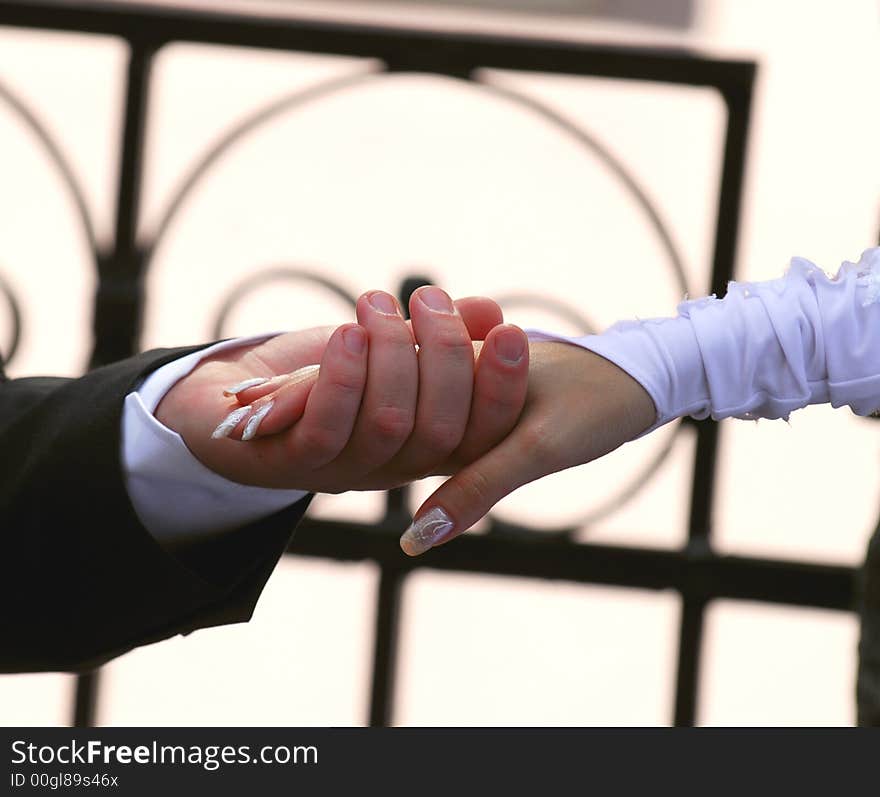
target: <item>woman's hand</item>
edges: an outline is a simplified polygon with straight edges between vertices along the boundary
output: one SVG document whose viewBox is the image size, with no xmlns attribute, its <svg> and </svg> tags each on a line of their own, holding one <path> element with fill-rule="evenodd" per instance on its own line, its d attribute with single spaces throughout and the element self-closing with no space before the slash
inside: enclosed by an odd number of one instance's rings
<svg viewBox="0 0 880 797">
<path fill-rule="evenodd" d="M 450 473 L 491 449 L 515 425 L 525 399 L 528 374 L 528 345 L 523 331 L 504 324 L 500 308 L 491 300 L 473 297 L 453 303 L 441 289 L 429 285 L 414 292 L 410 305 L 411 322 L 405 322 L 394 297 L 380 291 L 367 292 L 357 302 L 358 323 L 286 333 L 258 345 L 240 347 L 206 359 L 168 392 L 156 410 L 157 420 L 179 432 L 194 455 L 206 466 L 226 478 L 245 484 L 333 493 L 356 489 L 387 489 L 433 473 Z M 248 422 L 271 402 L 272 406 L 260 417 L 252 439 L 240 442 Z M 223 392 L 254 377 L 270 380 L 230 395 Z M 225 418 L 229 421 L 219 437 L 212 436 Z M 239 420 L 230 412 L 249 405 Z M 318 363 L 320 369 L 300 370 Z"/>
<path fill-rule="evenodd" d="M 520 486 L 546 475 L 596 459 L 639 435 L 655 421 L 656 411 L 649 394 L 628 374 L 609 361 L 583 348 L 567 343 L 537 342 L 531 344 L 529 384 L 525 406 L 516 428 L 491 451 L 462 469 L 437 489 L 416 512 L 414 522 L 401 538 L 401 546 L 408 555 L 418 555 L 461 534 L 489 512 L 497 502 Z"/>
</svg>

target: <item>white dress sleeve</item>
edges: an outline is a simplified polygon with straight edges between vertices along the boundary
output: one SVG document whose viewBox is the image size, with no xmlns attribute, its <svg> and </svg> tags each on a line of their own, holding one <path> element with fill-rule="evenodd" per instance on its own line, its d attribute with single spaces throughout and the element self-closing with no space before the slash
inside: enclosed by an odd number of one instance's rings
<svg viewBox="0 0 880 797">
<path fill-rule="evenodd" d="M 146 529 L 161 543 L 168 544 L 176 540 L 204 538 L 265 517 L 304 498 L 308 493 L 304 491 L 263 488 L 239 484 L 221 477 L 203 465 L 192 455 L 179 434 L 160 423 L 153 414 L 161 399 L 174 383 L 193 370 L 204 357 L 235 346 L 259 342 L 273 335 L 261 335 L 222 342 L 178 359 L 156 370 L 133 392 L 127 396 L 123 408 L 121 457 L 126 487 L 136 513 Z"/>
<path fill-rule="evenodd" d="M 783 278 L 762 282 L 730 282 L 724 299 L 710 296 L 681 303 L 676 317 L 619 322 L 601 334 L 570 338 L 539 330 L 528 330 L 531 340 L 560 340 L 585 347 L 618 365 L 640 383 L 652 397 L 657 411 L 656 421 L 643 435 L 684 414 L 697 418 L 787 418 L 792 411 L 815 403 L 829 403 L 834 407 L 849 406 L 857 415 L 869 415 L 880 406 L 880 248 L 866 249 L 857 263 L 844 262 L 832 279 L 810 261 L 795 257 Z"/>
</svg>

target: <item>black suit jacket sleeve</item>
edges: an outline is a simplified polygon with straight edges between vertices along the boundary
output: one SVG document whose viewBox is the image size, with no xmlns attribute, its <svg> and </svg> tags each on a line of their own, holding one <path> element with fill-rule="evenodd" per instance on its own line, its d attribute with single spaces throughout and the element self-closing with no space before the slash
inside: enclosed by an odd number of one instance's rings
<svg viewBox="0 0 880 797">
<path fill-rule="evenodd" d="M 138 520 L 127 494 L 120 463 L 121 416 L 124 398 L 145 374 L 200 347 L 193 348 L 154 350 L 92 371 L 78 379 L 41 377 L 7 380 L 0 367 L 0 672 L 89 670 L 136 646 L 205 627 L 249 620 L 265 583 L 285 548 L 310 499 L 192 549 L 171 550 L 159 544 Z"/>
</svg>

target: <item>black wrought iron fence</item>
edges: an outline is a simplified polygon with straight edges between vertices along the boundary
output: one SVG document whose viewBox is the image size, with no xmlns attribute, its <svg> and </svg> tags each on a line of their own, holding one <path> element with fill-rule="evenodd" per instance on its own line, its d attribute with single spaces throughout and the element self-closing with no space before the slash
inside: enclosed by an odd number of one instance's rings
<svg viewBox="0 0 880 797">
<path fill-rule="evenodd" d="M 38 136 L 73 194 L 90 242 L 99 281 L 94 303 L 92 367 L 136 353 L 145 299 L 143 287 L 154 249 L 191 188 L 232 143 L 277 114 L 337 90 L 391 72 L 433 73 L 452 77 L 511 100 L 543 118 L 604 161 L 645 214 L 662 244 L 682 293 L 687 287 L 678 253 L 657 212 L 631 173 L 589 132 L 533 97 L 483 81 L 481 69 L 613 78 L 716 89 L 727 109 L 711 265 L 711 291 L 722 294 L 733 275 L 755 70 L 753 62 L 717 59 L 681 50 L 626 47 L 345 24 L 278 17 L 272 18 L 119 3 L 0 0 L 0 25 L 114 35 L 129 45 L 114 238 L 108 250 L 97 246 L 88 213 L 62 151 L 11 87 L 0 84 L 0 97 Z M 685 420 L 697 437 L 692 469 L 687 543 L 679 550 L 658 550 L 575 541 L 576 528 L 534 529 L 491 518 L 487 534 L 466 536 L 423 559 L 407 560 L 390 542 L 409 521 L 406 488 L 387 493 L 384 516 L 375 524 L 305 518 L 288 554 L 375 563 L 380 571 L 368 723 L 386 726 L 394 721 L 393 699 L 402 585 L 415 569 L 493 574 L 678 592 L 682 598 L 673 723 L 690 726 L 695 722 L 701 644 L 706 608 L 713 599 L 726 598 L 853 611 L 856 570 L 836 565 L 721 555 L 712 550 L 713 508 L 719 447 L 718 424 Z M 148 241 L 137 238 L 151 67 L 158 50 L 171 42 L 190 42 L 369 58 L 382 65 L 377 73 L 349 75 L 297 91 L 239 121 L 196 163 Z M 98 673 L 79 677 L 71 721 L 78 726 L 93 723 L 100 684 Z M 263 273 L 263 278 L 316 280 L 345 298 L 345 291 L 326 275 L 285 269 Z M 7 354 L 14 353 L 20 315 L 14 296 L 2 282 L 0 288 L 12 308 L 14 332 Z M 404 307 L 421 280 L 415 275 L 400 287 Z M 619 506 L 633 490 L 625 487 L 608 506 Z M 219 337 L 232 298 L 215 322 Z M 646 467 L 652 473 L 669 447 Z"/>
</svg>

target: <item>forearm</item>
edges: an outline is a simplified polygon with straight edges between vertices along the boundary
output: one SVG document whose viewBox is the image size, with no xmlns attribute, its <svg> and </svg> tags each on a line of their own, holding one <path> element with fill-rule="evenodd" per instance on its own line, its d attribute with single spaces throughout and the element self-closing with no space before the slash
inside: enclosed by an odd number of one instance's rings
<svg viewBox="0 0 880 797">
<path fill-rule="evenodd" d="M 784 278 L 759 283 L 731 283 L 725 299 L 710 297 L 681 303 L 677 317 L 623 322 L 598 335 L 568 337 L 538 330 L 528 330 L 533 343 L 528 400 L 515 430 L 492 451 L 455 474 L 422 504 L 400 542 L 405 551 L 413 556 L 452 539 L 485 515 L 497 501 L 522 485 L 549 474 L 596 459 L 680 416 L 707 417 L 779 418 L 809 404 L 828 402 L 837 407 L 846 405 L 859 415 L 869 414 L 880 406 L 880 249 L 867 250 L 858 264 L 845 263 L 834 280 L 810 263 L 796 258 Z M 561 341 L 575 346 L 545 344 L 538 341 Z"/>
<path fill-rule="evenodd" d="M 78 379 L 38 378 L 7 381 L 0 384 L 0 451 L 0 513 L 4 570 L 0 585 L 0 671 L 76 670 L 90 667 L 135 646 L 210 625 L 247 620 L 268 574 L 285 548 L 304 505 L 277 514 L 254 526 L 224 536 L 198 561 L 168 552 L 139 521 L 127 495 L 119 462 L 122 401 L 143 375 L 191 350 L 153 351 L 94 371 Z"/>
</svg>

